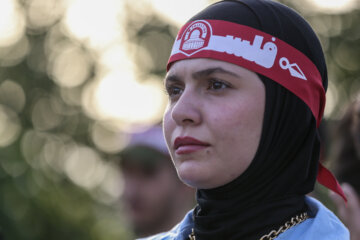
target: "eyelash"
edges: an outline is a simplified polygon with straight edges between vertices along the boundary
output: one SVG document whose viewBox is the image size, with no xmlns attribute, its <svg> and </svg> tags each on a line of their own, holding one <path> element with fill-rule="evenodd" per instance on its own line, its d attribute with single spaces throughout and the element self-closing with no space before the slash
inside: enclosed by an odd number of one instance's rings
<svg viewBox="0 0 360 240">
<path fill-rule="evenodd" d="M 209 90 L 213 90 L 215 91 L 227 88 L 231 88 L 231 85 L 221 80 L 217 79 L 210 79 L 208 83 L 209 83 L 209 85 L 207 89 Z M 221 88 L 213 88 L 215 83 L 216 84 L 219 83 L 221 84 Z"/>
<path fill-rule="evenodd" d="M 175 96 L 179 94 L 180 93 L 174 93 L 174 89 L 180 89 L 180 91 L 182 90 L 181 87 L 178 86 L 174 84 L 174 85 L 165 86 L 165 92 L 170 98 Z"/>
<path fill-rule="evenodd" d="M 212 78 L 213 79 L 209 79 L 207 83 L 208 84 L 207 89 L 207 90 L 214 91 L 219 91 L 227 88 L 231 88 L 233 87 L 229 84 L 221 80 Z M 183 91 L 182 87 L 181 87 L 176 84 L 171 84 L 167 86 L 165 86 L 165 92 L 170 98 L 174 97 L 178 95 Z M 220 88 L 214 88 L 214 84 L 218 84 L 218 83 L 222 84 Z M 174 93 L 174 91 L 177 91 L 177 93 Z"/>
</svg>

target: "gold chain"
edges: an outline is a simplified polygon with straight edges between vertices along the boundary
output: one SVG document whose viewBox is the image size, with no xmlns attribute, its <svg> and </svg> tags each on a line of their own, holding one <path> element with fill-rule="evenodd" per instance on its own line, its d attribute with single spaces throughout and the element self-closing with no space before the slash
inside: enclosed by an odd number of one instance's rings
<svg viewBox="0 0 360 240">
<path fill-rule="evenodd" d="M 277 230 L 273 230 L 268 234 L 265 235 L 260 238 L 260 240 L 271 240 L 275 239 L 279 235 L 289 229 L 299 224 L 309 218 L 307 212 L 303 212 L 305 213 L 301 213 L 301 214 L 291 218 L 292 219 L 288 221 Z M 191 240 L 196 240 L 194 230 L 193 228 L 192 231 L 188 238 Z"/>
<path fill-rule="evenodd" d="M 189 233 L 189 240 L 196 240 L 194 230 L 194 228 L 192 228 L 192 231 L 190 235 Z"/>
<path fill-rule="evenodd" d="M 290 221 L 288 221 L 277 230 L 273 230 L 268 234 L 265 235 L 260 238 L 260 240 L 271 240 L 275 239 L 279 235 L 287 230 L 304 221 L 309 218 L 307 212 L 305 212 L 301 214 L 294 217 L 292 217 Z"/>
</svg>

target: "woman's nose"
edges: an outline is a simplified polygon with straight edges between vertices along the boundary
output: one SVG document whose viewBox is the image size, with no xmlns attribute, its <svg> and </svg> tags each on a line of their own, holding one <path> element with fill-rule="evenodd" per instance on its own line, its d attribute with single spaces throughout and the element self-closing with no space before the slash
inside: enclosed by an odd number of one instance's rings
<svg viewBox="0 0 360 240">
<path fill-rule="evenodd" d="M 188 124 L 195 125 L 199 124 L 202 120 L 202 118 L 200 106 L 200 101 L 196 95 L 195 91 L 185 89 L 183 93 L 172 107 L 171 116 L 175 122 L 179 125 L 186 125 Z"/>
</svg>

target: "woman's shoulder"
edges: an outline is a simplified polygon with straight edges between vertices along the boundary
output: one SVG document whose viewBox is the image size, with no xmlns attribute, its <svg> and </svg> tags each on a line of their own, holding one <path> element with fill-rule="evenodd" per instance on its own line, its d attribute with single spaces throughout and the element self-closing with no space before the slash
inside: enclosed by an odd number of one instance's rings
<svg viewBox="0 0 360 240">
<path fill-rule="evenodd" d="M 156 235 L 150 237 L 138 239 L 139 240 L 183 240 L 188 239 L 188 237 L 192 230 L 193 224 L 193 219 L 192 214 L 193 216 L 193 210 L 192 210 L 187 213 L 182 221 L 169 231 L 168 232 L 160 233 Z"/>
<path fill-rule="evenodd" d="M 306 197 L 306 202 L 309 208 L 309 213 L 310 218 L 300 224 L 296 225 L 278 236 L 276 240 L 300 239 L 313 240 L 323 239 L 330 240 L 350 240 L 349 232 L 347 229 L 337 217 L 319 201 L 310 197 Z M 191 211 L 187 213 L 183 220 L 172 229 L 170 231 L 158 234 L 150 237 L 139 239 L 137 240 L 187 240 L 193 226 L 193 209 Z"/>
<path fill-rule="evenodd" d="M 325 207 L 322 203 L 315 199 L 310 197 L 306 197 L 306 202 L 309 208 L 309 213 L 310 218 L 298 225 L 290 229 L 279 235 L 277 240 L 296 239 L 319 240 L 317 239 L 338 240 L 350 240 L 349 232 L 342 222 L 337 218 L 335 214 Z"/>
</svg>

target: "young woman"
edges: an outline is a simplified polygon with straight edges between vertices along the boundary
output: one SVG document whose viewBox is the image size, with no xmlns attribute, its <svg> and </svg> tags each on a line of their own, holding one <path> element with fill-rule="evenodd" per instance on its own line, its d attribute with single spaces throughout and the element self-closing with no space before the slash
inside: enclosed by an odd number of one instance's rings
<svg viewBox="0 0 360 240">
<path fill-rule="evenodd" d="M 190 19 L 181 29 L 175 41 L 169 61 L 165 84 L 169 97 L 169 103 L 164 118 L 164 131 L 167 144 L 180 179 L 187 184 L 197 189 L 197 206 L 172 230 L 148 239 L 205 240 L 314 239 L 340 240 L 349 239 L 348 231 L 336 217 L 319 202 L 305 195 L 313 190 L 316 179 L 341 194 L 336 181 L 328 171 L 319 164 L 319 138 L 317 129 L 323 113 L 327 83 L 326 65 L 319 41 L 309 25 L 297 13 L 285 6 L 268 0 L 241 0 L 237 1 L 221 1 L 210 6 Z"/>
</svg>

